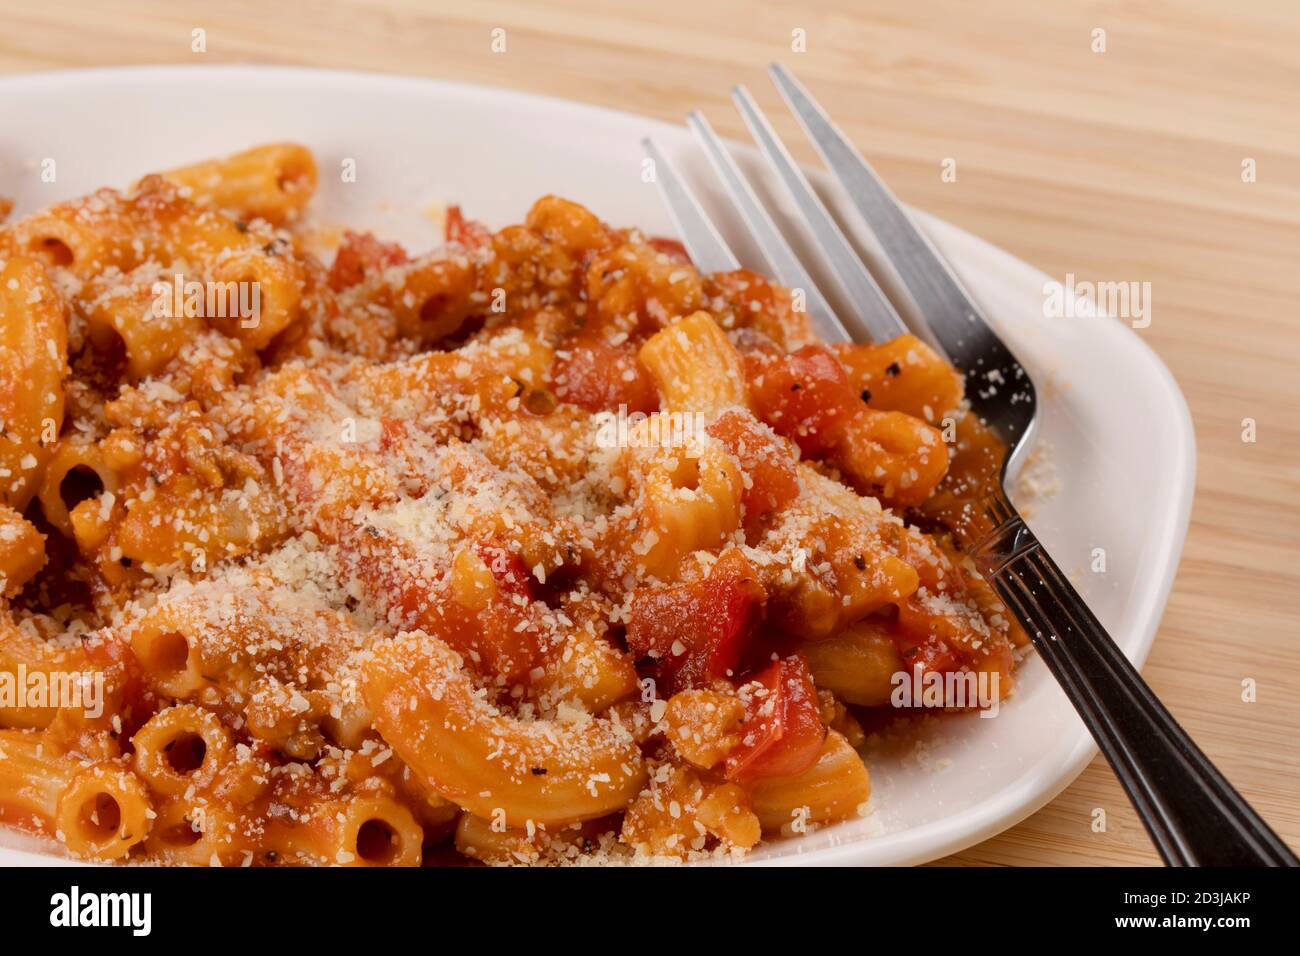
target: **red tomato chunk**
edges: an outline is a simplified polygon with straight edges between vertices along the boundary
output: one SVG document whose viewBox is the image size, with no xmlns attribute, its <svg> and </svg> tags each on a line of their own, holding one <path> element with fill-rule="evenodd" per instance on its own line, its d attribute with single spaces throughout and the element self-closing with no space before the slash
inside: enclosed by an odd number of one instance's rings
<svg viewBox="0 0 1300 956">
<path fill-rule="evenodd" d="M 741 744 L 727 757 L 724 774 L 732 780 L 793 775 L 804 771 L 817 760 L 827 733 L 821 719 L 817 696 L 806 661 L 801 657 L 795 656 L 774 662 L 753 678 L 751 684 L 761 685 L 748 702 L 746 717 L 740 728 Z"/>
<path fill-rule="evenodd" d="M 662 684 L 664 693 L 691 686 L 699 686 L 732 676 L 761 616 L 765 593 L 751 564 L 739 551 L 732 549 L 720 556 L 706 579 L 638 593 L 633 599 L 627 626 L 627 645 L 638 658 L 650 658 L 653 662 L 651 669 Z"/>
</svg>

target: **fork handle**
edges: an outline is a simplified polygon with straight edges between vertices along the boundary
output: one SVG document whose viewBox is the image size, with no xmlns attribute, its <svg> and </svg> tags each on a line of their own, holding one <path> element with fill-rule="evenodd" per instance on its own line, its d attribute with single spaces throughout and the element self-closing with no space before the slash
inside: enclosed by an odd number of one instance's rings
<svg viewBox="0 0 1300 956">
<path fill-rule="evenodd" d="M 1000 490 L 986 504 L 985 510 L 995 530 L 971 551 L 977 566 L 1020 622 L 1106 756 L 1166 863 L 1178 866 L 1299 866 L 1300 861 L 1228 782 L 1169 713 L 1120 650 Z"/>
</svg>

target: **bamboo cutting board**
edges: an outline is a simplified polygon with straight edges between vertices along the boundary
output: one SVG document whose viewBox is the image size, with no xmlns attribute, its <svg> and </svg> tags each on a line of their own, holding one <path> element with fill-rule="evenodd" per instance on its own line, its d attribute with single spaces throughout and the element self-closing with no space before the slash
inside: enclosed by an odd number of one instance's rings
<svg viewBox="0 0 1300 956">
<path fill-rule="evenodd" d="M 905 200 L 940 215 L 1058 277 L 1152 283 L 1152 323 L 1141 333 L 1171 368 L 1190 403 L 1200 452 L 1197 495 L 1182 565 L 1145 676 L 1215 762 L 1294 848 L 1300 845 L 1300 346 L 1300 57 L 1300 8 L 1291 0 L 1042 3 L 1038 0 L 764 0 L 475 2 L 432 0 L 226 0 L 222 3 L 72 0 L 47 4 L 0 0 L 0 73 L 147 63 L 283 63 L 423 75 L 523 89 L 679 121 L 690 108 L 705 108 L 724 136 L 746 138 L 726 94 L 737 81 L 760 88 L 764 64 L 779 58 L 797 70 Z M 1145 864 L 1159 861 L 1109 768 L 1099 757 L 1071 787 L 1027 821 L 944 862 L 964 865 Z M 791 119 L 772 111 L 789 143 L 802 143 Z M 1257 441 L 1241 440 L 1245 418 L 1256 420 Z M 1242 701 L 1242 680 L 1256 681 L 1257 700 Z M 1108 814 L 1106 832 L 1091 829 L 1097 807 Z M 194 29 L 205 30 L 206 51 L 192 51 Z M 944 160 L 956 161 L 956 181 L 942 175 Z"/>
</svg>

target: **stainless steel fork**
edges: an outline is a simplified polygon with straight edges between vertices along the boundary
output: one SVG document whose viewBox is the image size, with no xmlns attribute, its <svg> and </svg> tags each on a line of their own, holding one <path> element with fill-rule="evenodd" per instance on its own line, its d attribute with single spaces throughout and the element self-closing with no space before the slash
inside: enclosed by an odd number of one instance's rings
<svg viewBox="0 0 1300 956">
<path fill-rule="evenodd" d="M 967 547 L 981 571 L 1022 625 L 1115 771 L 1164 860 L 1171 865 L 1300 865 L 1300 861 L 1225 779 L 1168 712 L 1126 658 L 1009 501 L 1004 483 L 1023 458 L 1037 415 L 1037 396 L 1029 374 L 989 325 L 949 267 L 869 165 L 790 72 L 776 64 L 769 71 L 780 92 L 886 254 L 927 325 L 916 332 L 933 340 L 965 378 L 970 409 L 1008 448 L 997 487 L 982 504 L 981 536 Z M 687 122 L 761 251 L 767 272 L 789 287 L 804 290 L 810 316 L 821 335 L 831 341 L 888 340 L 909 330 L 746 90 L 737 86 L 732 98 L 761 150 L 794 201 L 843 290 L 848 314 L 838 315 L 819 290 L 729 152 L 700 113 L 692 113 Z M 656 179 L 686 247 L 702 272 L 738 269 L 737 260 L 682 177 L 651 140 L 643 143 L 656 168 Z"/>
</svg>

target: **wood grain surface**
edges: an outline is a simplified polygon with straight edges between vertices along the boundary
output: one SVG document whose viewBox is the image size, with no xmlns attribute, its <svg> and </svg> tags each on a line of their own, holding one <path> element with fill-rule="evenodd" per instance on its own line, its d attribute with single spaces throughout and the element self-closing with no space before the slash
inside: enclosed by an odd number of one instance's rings
<svg viewBox="0 0 1300 956">
<path fill-rule="evenodd" d="M 705 107 L 722 134 L 744 138 L 740 120 L 726 102 L 732 83 L 766 88 L 761 68 L 777 57 L 792 65 L 905 199 L 997 244 L 1056 277 L 1151 282 L 1152 324 L 1141 333 L 1173 371 L 1191 406 L 1200 451 L 1196 499 L 1185 555 L 1145 676 L 1229 778 L 1293 846 L 1300 846 L 1300 320 L 1300 8 L 1294 0 L 1147 0 L 1121 3 L 1029 0 L 651 0 L 604 2 L 443 2 L 436 0 L 148 2 L 0 0 L 0 73 L 148 63 L 278 63 L 372 70 L 463 80 L 555 95 L 678 121 L 690 108 Z M 1107 764 L 1098 758 L 1070 788 L 1025 822 L 944 862 L 965 865 L 1147 864 L 1159 862 Z M 207 52 L 191 52 L 191 30 L 206 29 Z M 779 130 L 796 144 L 794 123 L 774 108 Z M 491 53 L 492 29 L 506 30 L 507 52 Z M 941 181 L 943 158 L 957 160 L 957 182 Z M 1242 419 L 1257 421 L 1257 442 L 1242 442 Z M 1106 833 L 1091 830 L 1094 807 L 1108 812 Z M 1257 701 L 1241 700 L 1245 678 L 1257 681 Z M 806 53 L 790 50 L 797 29 L 806 37 Z M 1243 182 L 1244 161 L 1254 160 L 1255 182 Z M 1105 52 L 1094 52 L 1097 29 L 1105 30 Z"/>
</svg>

